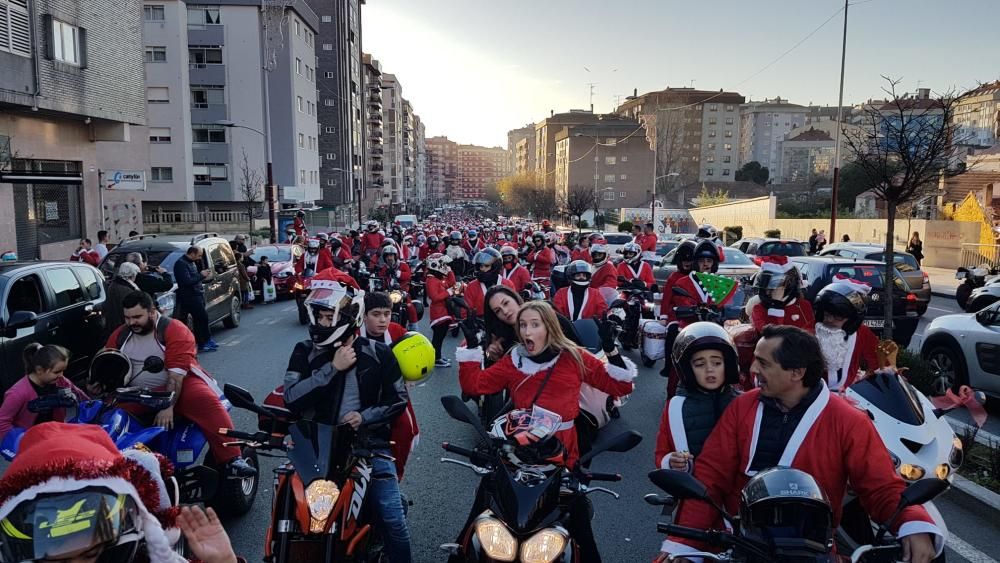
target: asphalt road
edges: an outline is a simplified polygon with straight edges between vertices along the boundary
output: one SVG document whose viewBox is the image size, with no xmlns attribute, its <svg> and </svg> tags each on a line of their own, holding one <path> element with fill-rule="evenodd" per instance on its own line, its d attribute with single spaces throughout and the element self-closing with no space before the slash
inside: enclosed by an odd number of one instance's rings
<svg viewBox="0 0 1000 563">
<path fill-rule="evenodd" d="M 456 368 L 436 370 L 431 378 L 411 391 L 421 430 L 421 442 L 410 459 L 402 489 L 414 503 L 408 512 L 415 562 L 444 561 L 437 545 L 454 540 L 468 513 L 477 481 L 468 469 L 440 463 L 440 442 L 471 443 L 472 429 L 447 417 L 440 404 L 440 396 L 459 393 Z M 597 512 L 593 527 L 606 562 L 649 561 L 656 552 L 662 538 L 654 531 L 659 511 L 641 501 L 644 494 L 657 491 L 645 478 L 653 463 L 653 445 L 665 396 L 664 383 L 656 368 L 641 368 L 635 391 L 620 418 L 602 432 L 610 433 L 635 428 L 645 439 L 635 450 L 624 454 L 608 453 L 595 459 L 594 470 L 623 473 L 624 481 L 609 486 L 622 495 L 618 500 L 599 494 L 592 496 Z M 297 324 L 293 302 L 279 302 L 244 312 L 242 326 L 234 330 L 219 329 L 215 336 L 221 351 L 201 356 L 203 365 L 221 381 L 245 386 L 259 400 L 281 382 L 293 344 L 307 336 L 305 328 Z M 1000 518 L 985 518 L 973 507 L 961 505 L 954 495 L 946 494 L 938 504 L 958 542 L 949 542 L 948 561 L 993 562 L 986 554 L 1000 553 Z M 262 458 L 262 483 L 253 511 L 244 517 L 225 522 L 237 551 L 251 562 L 261 560 L 271 501 L 271 471 L 276 461 Z M 936 296 L 918 333 L 929 319 L 956 310 L 954 303 Z M 233 418 L 238 429 L 256 428 L 256 416 L 237 410 Z M 448 357 L 452 357 L 456 339 L 449 338 L 445 344 Z M 990 424 L 998 424 L 992 414 Z"/>
</svg>

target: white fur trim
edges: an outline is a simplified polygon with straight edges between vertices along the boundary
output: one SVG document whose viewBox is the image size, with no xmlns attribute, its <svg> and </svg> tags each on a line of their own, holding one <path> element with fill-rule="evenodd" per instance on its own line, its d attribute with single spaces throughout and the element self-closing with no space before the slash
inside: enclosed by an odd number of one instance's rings
<svg viewBox="0 0 1000 563">
<path fill-rule="evenodd" d="M 525 355 L 525 351 L 522 345 L 516 345 L 510 352 L 512 361 L 514 365 L 519 371 L 528 376 L 534 375 L 555 365 L 561 356 L 561 354 L 549 361 L 541 364 L 535 362 Z"/>
<path fill-rule="evenodd" d="M 622 356 L 622 358 L 625 363 L 625 369 L 610 363 L 610 362 L 604 365 L 609 376 L 618 381 L 627 382 L 632 382 L 637 375 L 637 369 L 635 364 L 629 359 Z"/>
<path fill-rule="evenodd" d="M 767 315 L 769 316 L 783 318 L 785 315 L 785 311 L 782 309 L 769 309 L 771 308 L 767 309 Z"/>
<path fill-rule="evenodd" d="M 675 396 L 668 402 L 668 419 L 670 426 L 670 432 L 674 445 L 675 451 L 688 451 L 688 445 L 682 412 L 682 408 L 685 400 L 685 396 Z"/>
<path fill-rule="evenodd" d="M 579 308 L 579 314 L 573 315 L 576 311 L 574 298 L 572 290 L 567 291 L 567 302 L 570 319 L 575 320 L 582 318 L 581 316 L 586 307 L 589 296 L 589 288 L 583 292 L 583 298 Z"/>
<path fill-rule="evenodd" d="M 818 396 L 803 415 L 799 423 L 788 442 L 777 465 L 791 467 L 795 458 L 805 439 L 824 409 L 828 405 L 831 393 L 825 382 L 821 381 L 822 388 Z M 759 402 L 753 431 L 753 435 L 748 463 L 744 473 L 748 476 L 754 476 L 757 472 L 750 469 L 755 454 L 763 411 L 763 404 Z"/>
<path fill-rule="evenodd" d="M 844 355 L 841 366 L 828 366 L 828 376 L 829 388 L 834 391 L 840 391 L 849 376 L 850 366 L 855 353 L 857 337 L 857 332 L 854 332 L 848 337 L 846 346 L 848 350 Z"/>
<path fill-rule="evenodd" d="M 935 556 L 940 556 L 942 552 L 947 538 L 940 528 L 933 524 L 922 521 L 911 521 L 902 523 L 896 536 L 901 539 L 906 536 L 924 533 L 928 533 L 934 535 Z"/>
<path fill-rule="evenodd" d="M 455 356 L 457 363 L 474 362 L 478 364 L 482 364 L 483 358 L 483 351 L 481 347 L 478 347 L 471 349 L 464 347 L 456 348 Z"/>
<path fill-rule="evenodd" d="M 694 548 L 682 543 L 672 541 L 668 539 L 661 544 L 661 552 L 667 553 L 672 555 L 683 554 L 700 553 Z M 689 560 L 696 563 L 700 563 L 702 558 L 689 559 Z"/>
</svg>

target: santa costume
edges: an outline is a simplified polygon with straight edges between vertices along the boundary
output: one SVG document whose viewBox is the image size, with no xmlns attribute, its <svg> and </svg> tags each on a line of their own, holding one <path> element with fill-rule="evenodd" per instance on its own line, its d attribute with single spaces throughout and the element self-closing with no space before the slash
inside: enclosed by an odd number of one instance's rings
<svg viewBox="0 0 1000 563">
<path fill-rule="evenodd" d="M 812 306 L 809 302 L 801 298 L 798 290 L 801 283 L 801 278 L 795 265 L 791 263 L 783 256 L 764 257 L 758 276 L 769 276 L 784 283 L 789 280 L 785 287 L 786 293 L 794 286 L 795 295 L 790 297 L 786 302 L 778 302 L 765 296 L 757 300 L 751 309 L 751 322 L 754 328 L 760 333 L 766 325 L 782 325 L 795 326 L 811 333 L 814 333 L 815 321 Z M 762 292 L 771 290 L 761 289 Z"/>
<path fill-rule="evenodd" d="M 519 293 L 529 286 L 531 282 L 531 275 L 525 267 L 515 261 L 515 262 L 509 265 L 505 263 L 502 272 L 503 279 L 510 282 L 517 293 Z"/>
<path fill-rule="evenodd" d="M 595 270 L 591 282 L 591 287 L 597 289 L 604 287 L 608 287 L 616 290 L 618 286 L 618 277 L 619 273 L 614 263 L 607 259 L 604 263 L 599 266 L 595 266 Z"/>
<path fill-rule="evenodd" d="M 639 279 L 644 282 L 647 288 L 651 288 L 656 283 L 651 266 L 646 261 L 638 260 L 638 268 L 626 261 L 622 261 L 617 268 L 617 275 L 623 277 L 630 282 L 635 279 Z"/>
<path fill-rule="evenodd" d="M 591 287 L 582 287 L 571 285 L 558 290 L 553 300 L 555 310 L 572 321 L 583 319 L 602 318 L 609 308 L 607 302 L 598 289 Z"/>
<path fill-rule="evenodd" d="M 503 285 L 517 292 L 517 289 L 513 282 L 498 275 L 496 283 L 489 287 L 487 287 L 478 279 L 472 281 L 465 286 L 463 295 L 468 306 L 474 310 L 477 316 L 481 318 L 484 317 L 485 295 L 490 288 Z"/>
</svg>

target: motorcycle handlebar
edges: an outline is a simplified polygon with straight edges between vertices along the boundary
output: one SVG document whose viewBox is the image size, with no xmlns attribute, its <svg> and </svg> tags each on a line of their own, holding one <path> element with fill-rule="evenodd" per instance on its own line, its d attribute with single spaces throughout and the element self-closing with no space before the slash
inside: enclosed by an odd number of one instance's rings
<svg viewBox="0 0 1000 563">
<path fill-rule="evenodd" d="M 591 481 L 604 481 L 617 482 L 622 480 L 622 476 L 620 474 L 610 473 L 600 473 L 597 472 L 593 473 L 588 473 L 584 474 L 584 478 Z"/>
<path fill-rule="evenodd" d="M 658 532 L 683 538 L 717 545 L 719 537 L 717 532 L 699 530 L 673 524 L 660 523 L 656 526 Z"/>
<path fill-rule="evenodd" d="M 442 443 L 442 448 L 446 451 L 469 458 L 478 457 L 478 455 L 472 450 L 453 445 L 447 442 Z"/>
</svg>

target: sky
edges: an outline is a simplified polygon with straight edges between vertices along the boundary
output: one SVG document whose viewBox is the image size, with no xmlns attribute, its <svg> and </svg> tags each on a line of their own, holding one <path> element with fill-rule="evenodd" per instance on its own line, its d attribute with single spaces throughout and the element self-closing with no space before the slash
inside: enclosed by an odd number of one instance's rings
<svg viewBox="0 0 1000 563">
<path fill-rule="evenodd" d="M 368 0 L 363 7 L 362 47 L 401 81 L 403 93 L 426 125 L 427 136 L 444 135 L 457 142 L 506 147 L 507 131 L 570 109 L 589 109 L 592 83 L 595 112 L 610 112 L 624 96 L 672 87 L 693 86 L 698 89 L 736 91 L 753 100 L 778 97 L 800 104 L 837 104 L 843 25 L 843 0 L 412 0 Z M 930 87 L 933 92 L 962 91 L 1000 78 L 1000 0 L 853 0 L 849 9 L 844 104 L 883 97 L 883 74 L 899 80 L 906 91 Z"/>
</svg>

